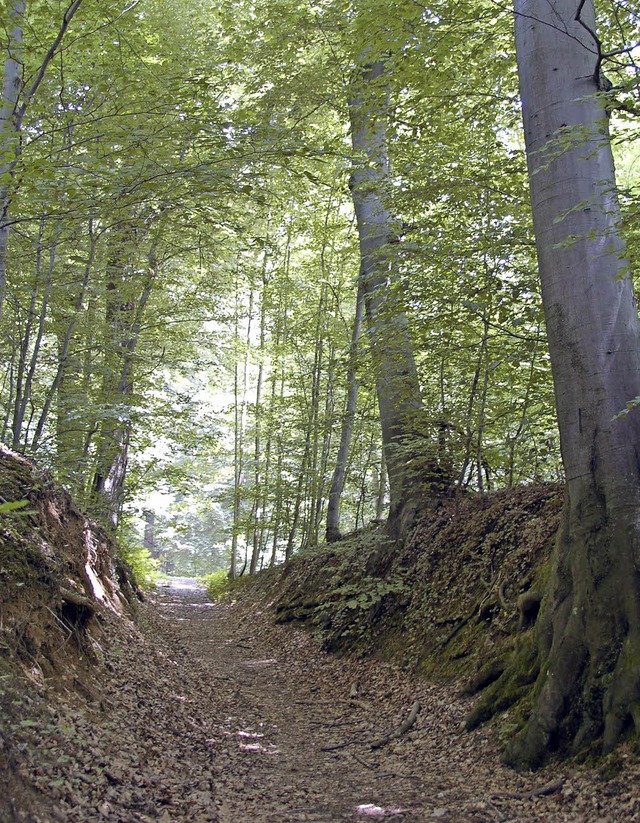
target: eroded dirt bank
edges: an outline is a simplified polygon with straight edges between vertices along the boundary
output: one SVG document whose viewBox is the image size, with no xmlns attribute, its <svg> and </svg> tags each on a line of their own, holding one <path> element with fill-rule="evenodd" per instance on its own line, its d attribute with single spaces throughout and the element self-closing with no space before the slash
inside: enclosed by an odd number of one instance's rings
<svg viewBox="0 0 640 823">
<path fill-rule="evenodd" d="M 122 623 L 96 675 L 96 693 L 84 707 L 62 695 L 56 708 L 34 690 L 29 711 L 16 721 L 12 746 L 14 765 L 39 790 L 28 811 L 26 793 L 15 797 L 15 820 L 42 821 L 175 821 L 236 823 L 240 821 L 341 821 L 389 816 L 402 821 L 587 821 L 640 819 L 639 770 L 635 765 L 607 783 L 594 771 L 547 770 L 524 778 L 502 767 L 490 730 L 462 733 L 461 724 L 470 702 L 456 698 L 447 688 L 416 681 L 387 665 L 326 656 L 311 637 L 291 627 L 273 626 L 272 618 L 249 604 L 213 605 L 202 589 L 186 586 L 162 590 L 145 606 L 141 632 Z M 417 702 L 421 705 L 415 724 L 401 736 L 377 748 L 371 748 L 404 721 Z M 42 726 L 38 712 L 49 721 Z"/>
</svg>

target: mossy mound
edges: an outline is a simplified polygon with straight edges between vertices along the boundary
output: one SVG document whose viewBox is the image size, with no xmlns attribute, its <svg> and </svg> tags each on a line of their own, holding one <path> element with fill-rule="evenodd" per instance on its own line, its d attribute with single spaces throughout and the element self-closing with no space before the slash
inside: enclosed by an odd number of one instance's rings
<svg viewBox="0 0 640 823">
<path fill-rule="evenodd" d="M 561 486 L 541 484 L 510 489 L 483 496 L 466 495 L 419 514 L 406 540 L 401 544 L 389 540 L 382 525 L 373 525 L 343 540 L 296 556 L 282 568 L 259 574 L 255 585 L 269 593 L 278 622 L 299 621 L 319 635 L 327 651 L 374 654 L 429 676 L 456 681 L 471 694 L 497 679 L 516 639 L 534 624 L 547 573 L 547 563 L 558 526 L 563 497 Z"/>
</svg>

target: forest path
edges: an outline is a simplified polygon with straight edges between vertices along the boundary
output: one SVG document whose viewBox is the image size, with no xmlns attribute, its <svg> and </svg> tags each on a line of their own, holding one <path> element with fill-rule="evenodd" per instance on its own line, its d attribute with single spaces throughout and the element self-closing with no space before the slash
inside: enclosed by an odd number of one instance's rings
<svg viewBox="0 0 640 823">
<path fill-rule="evenodd" d="M 255 604 L 211 604 L 204 590 L 185 580 L 159 591 L 154 607 L 148 609 L 146 641 L 138 640 L 116 665 L 113 700 L 120 748 L 109 770 L 114 787 L 101 809 L 102 819 L 238 823 L 253 821 L 329 823 L 390 817 L 402 821 L 578 821 L 610 818 L 595 816 L 591 791 L 582 793 L 575 779 L 547 796 L 535 791 L 559 776 L 550 772 L 524 778 L 500 766 L 498 752 L 487 729 L 465 735 L 460 727 L 469 703 L 456 699 L 448 689 L 417 681 L 386 664 L 326 656 L 311 636 L 290 627 L 273 626 L 272 618 L 256 609 Z M 370 745 L 401 724 L 417 700 L 421 707 L 415 724 L 405 734 L 374 750 Z M 133 799 L 126 814 L 122 806 L 128 791 Z M 134 773 L 134 789 L 126 789 Z"/>
</svg>

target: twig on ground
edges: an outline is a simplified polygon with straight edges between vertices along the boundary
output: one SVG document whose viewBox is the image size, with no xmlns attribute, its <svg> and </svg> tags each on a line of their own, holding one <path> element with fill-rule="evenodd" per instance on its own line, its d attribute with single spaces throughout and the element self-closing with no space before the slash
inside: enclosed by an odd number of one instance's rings
<svg viewBox="0 0 640 823">
<path fill-rule="evenodd" d="M 350 721 L 338 721 L 330 722 L 311 719 L 309 721 L 310 724 L 330 728 L 335 728 L 347 726 L 351 726 L 356 725 L 358 721 L 354 720 Z"/>
<path fill-rule="evenodd" d="M 505 798 L 526 800 L 541 796 L 546 796 L 554 794 L 560 791 L 564 784 L 564 778 L 560 778 L 526 792 L 496 793 L 492 794 L 492 798 Z"/>
<path fill-rule="evenodd" d="M 355 753 L 352 753 L 353 758 L 362 765 L 369 769 L 373 769 L 375 768 L 374 764 L 372 764 L 366 760 Z"/>
<path fill-rule="evenodd" d="M 363 742 L 356 738 L 352 738 L 344 742 L 321 747 L 320 750 L 321 751 L 327 752 L 339 750 L 358 743 Z"/>
<path fill-rule="evenodd" d="M 371 749 L 378 749 L 407 732 L 415 723 L 420 709 L 420 704 L 417 700 L 413 705 L 406 719 L 397 727 L 386 734 L 378 740 L 370 744 Z"/>
</svg>

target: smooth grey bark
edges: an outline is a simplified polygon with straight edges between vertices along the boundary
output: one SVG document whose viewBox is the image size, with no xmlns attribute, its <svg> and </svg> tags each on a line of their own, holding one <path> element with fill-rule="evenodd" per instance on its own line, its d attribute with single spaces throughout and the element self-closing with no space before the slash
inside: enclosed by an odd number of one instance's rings
<svg viewBox="0 0 640 823">
<path fill-rule="evenodd" d="M 0 184 L 0 317 L 2 317 L 6 288 L 6 262 L 9 232 L 8 217 L 10 198 L 10 189 L 18 150 L 19 130 L 17 120 L 17 106 L 22 83 L 21 53 L 23 36 L 23 24 L 26 5 L 25 0 L 14 0 L 8 12 L 8 32 L 7 55 L 4 65 L 2 95 L 2 104 L 0 110 L 0 176 L 2 180 Z"/>
<path fill-rule="evenodd" d="M 640 719 L 640 407 L 619 416 L 640 393 L 640 336 L 633 287 L 618 226 L 619 213 L 606 113 L 598 87 L 599 60 L 592 0 L 515 0 L 516 42 L 534 224 L 566 482 L 566 500 L 547 590 L 531 650 L 521 652 L 488 698 L 499 711 L 499 699 L 538 670 L 533 709 L 523 730 L 506 749 L 507 762 L 522 768 L 540 765 L 552 749 L 571 754 L 597 742 L 609 751 L 628 730 L 638 735 Z"/>
<path fill-rule="evenodd" d="M 396 255 L 392 246 L 398 241 L 398 226 L 387 204 L 390 186 L 390 170 L 386 133 L 389 116 L 389 106 L 385 61 L 377 60 L 358 69 L 352 78 L 349 103 L 352 143 L 355 156 L 351 180 L 351 188 L 357 223 L 361 257 L 360 280 L 364 294 L 368 336 L 376 379 L 376 386 L 390 493 L 389 527 L 392 534 L 401 535 L 412 520 L 412 511 L 425 493 L 429 495 L 442 481 L 435 461 L 427 454 L 420 455 L 420 448 L 425 442 L 428 428 L 407 320 L 398 286 Z"/>
<path fill-rule="evenodd" d="M 258 564 L 263 546 L 262 540 L 264 511 L 263 502 L 263 484 L 266 480 L 266 470 L 263 478 L 262 469 L 263 456 L 262 451 L 262 390 L 264 375 L 264 366 L 266 346 L 267 292 L 269 281 L 269 260 L 266 250 L 263 257 L 262 278 L 262 287 L 260 309 L 260 325 L 259 362 L 255 398 L 254 425 L 254 477 L 253 500 L 250 521 L 253 531 L 252 540 L 253 544 L 250 565 L 250 575 L 256 574 L 258 568 Z"/>
</svg>

